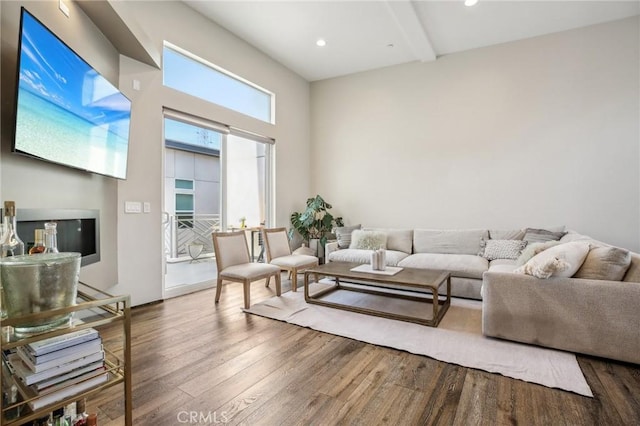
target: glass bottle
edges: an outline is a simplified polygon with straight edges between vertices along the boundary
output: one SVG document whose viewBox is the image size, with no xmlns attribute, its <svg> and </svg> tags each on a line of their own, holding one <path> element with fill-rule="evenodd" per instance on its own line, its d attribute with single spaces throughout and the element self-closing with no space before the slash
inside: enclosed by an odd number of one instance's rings
<svg viewBox="0 0 640 426">
<path fill-rule="evenodd" d="M 45 228 L 44 233 L 45 239 L 44 244 L 45 248 L 44 253 L 58 253 L 57 240 L 57 224 L 54 222 L 45 222 Z"/>
<path fill-rule="evenodd" d="M 77 414 L 75 418 L 72 422 L 72 426 L 86 426 L 86 422 L 88 416 L 85 410 L 86 404 L 86 399 L 81 399 L 76 402 L 76 412 Z"/>
<path fill-rule="evenodd" d="M 53 426 L 70 426 L 66 423 L 64 415 L 64 407 L 63 407 L 53 411 Z"/>
<path fill-rule="evenodd" d="M 14 201 L 5 201 L 4 206 L 4 214 L 3 231 L 0 240 L 1 248 L 0 257 L 15 256 L 25 254 L 25 248 L 24 244 L 17 233 L 16 209 Z"/>
<path fill-rule="evenodd" d="M 36 254 L 42 253 L 45 251 L 44 238 L 44 230 L 42 229 L 35 229 L 34 234 L 34 246 L 30 248 L 28 253 L 31 255 Z"/>
</svg>

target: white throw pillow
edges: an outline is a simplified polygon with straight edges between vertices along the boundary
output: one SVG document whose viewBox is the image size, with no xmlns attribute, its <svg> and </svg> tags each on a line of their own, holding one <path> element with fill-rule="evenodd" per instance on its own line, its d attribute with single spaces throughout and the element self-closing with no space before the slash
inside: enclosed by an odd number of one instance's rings
<svg viewBox="0 0 640 426">
<path fill-rule="evenodd" d="M 517 240 L 510 240 L 491 239 L 485 240 L 480 244 L 485 248 L 478 254 L 488 260 L 503 259 L 507 259 L 516 260 L 520 255 L 522 251 L 527 245 L 527 241 Z"/>
<path fill-rule="evenodd" d="M 387 235 L 383 232 L 359 230 L 352 231 L 350 249 L 364 249 L 369 250 L 386 249 Z"/>
<path fill-rule="evenodd" d="M 554 258 L 565 261 L 561 262 L 563 269 L 553 271 L 552 275 L 555 277 L 572 277 L 581 267 L 589 252 L 590 248 L 589 243 L 583 242 L 572 242 L 570 243 L 560 244 L 556 246 L 549 248 L 536 255 L 532 258 L 524 265 L 513 272 L 519 273 L 528 273 L 525 271 L 543 270 L 552 263 Z M 565 268 L 564 262 L 568 264 Z"/>
<path fill-rule="evenodd" d="M 557 257 L 547 258 L 542 264 L 537 263 L 528 263 L 515 270 L 514 272 L 526 274 L 542 279 L 546 279 L 563 271 L 570 267 L 569 263 Z"/>
</svg>

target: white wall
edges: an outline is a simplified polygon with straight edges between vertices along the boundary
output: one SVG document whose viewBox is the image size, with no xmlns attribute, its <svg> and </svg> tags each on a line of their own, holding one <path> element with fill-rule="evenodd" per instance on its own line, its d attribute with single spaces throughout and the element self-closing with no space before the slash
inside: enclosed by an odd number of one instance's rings
<svg viewBox="0 0 640 426">
<path fill-rule="evenodd" d="M 100 208 L 101 215 L 102 262 L 83 269 L 82 273 L 96 279 L 99 287 L 118 294 L 130 294 L 133 305 L 159 300 L 163 295 L 163 238 L 161 213 L 163 204 L 163 162 L 162 107 L 167 106 L 276 139 L 276 192 L 275 225 L 287 225 L 290 212 L 301 208 L 310 191 L 309 160 L 309 84 L 300 77 L 178 1 L 122 2 L 121 7 L 127 9 L 126 20 L 131 14 L 159 50 L 167 40 L 276 93 L 276 125 L 271 125 L 163 87 L 161 71 L 117 53 L 108 41 L 74 3 L 70 1 L 71 17 L 67 19 L 57 9 L 57 1 L 26 2 L 1 2 L 2 36 L 2 155 L 0 162 L 0 198 L 16 200 L 18 208 Z M 23 4 L 90 63 L 120 88 L 132 101 L 132 114 L 127 181 L 116 181 L 17 156 L 8 152 L 11 144 L 12 97 L 15 90 L 15 71 L 19 10 Z M 145 201 L 151 203 L 151 214 L 124 214 L 124 201 Z M 140 92 L 131 89 L 134 78 L 142 83 Z"/>
<path fill-rule="evenodd" d="M 124 2 L 123 4 L 160 50 L 164 39 L 257 84 L 276 94 L 276 125 L 271 125 L 162 86 L 162 72 L 125 57 L 121 61 L 120 85 L 133 102 L 129 176 L 118 184 L 118 205 L 122 206 L 128 200 L 151 202 L 153 212 L 149 215 L 124 214 L 122 207 L 118 211 L 118 247 L 119 285 L 113 288 L 113 292 L 130 292 L 135 305 L 162 298 L 163 269 L 161 209 L 164 204 L 162 186 L 164 177 L 163 166 L 162 108 L 167 107 L 216 121 L 276 139 L 276 225 L 286 225 L 291 211 L 301 206 L 309 193 L 310 178 L 306 172 L 309 162 L 309 84 L 304 80 L 246 43 L 200 15 L 179 1 Z M 134 92 L 131 88 L 133 79 L 140 80 L 142 90 Z M 298 161 L 284 161 L 294 158 Z"/>
<path fill-rule="evenodd" d="M 441 57 L 436 62 L 407 64 L 311 83 L 311 100 L 313 189 L 334 205 L 334 213 L 344 216 L 347 224 L 361 223 L 372 226 L 453 228 L 474 227 L 509 228 L 563 225 L 607 242 L 636 250 L 640 250 L 639 19 L 634 18 Z"/>
</svg>

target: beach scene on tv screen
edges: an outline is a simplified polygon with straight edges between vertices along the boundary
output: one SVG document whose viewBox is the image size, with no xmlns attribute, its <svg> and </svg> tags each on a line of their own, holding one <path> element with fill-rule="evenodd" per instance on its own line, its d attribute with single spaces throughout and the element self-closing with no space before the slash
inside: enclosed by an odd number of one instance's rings
<svg viewBox="0 0 640 426">
<path fill-rule="evenodd" d="M 23 10 L 15 142 L 15 150 L 54 162 L 105 175 L 126 178 L 126 173 L 131 102 L 116 88 L 77 55 L 31 15 Z"/>
</svg>

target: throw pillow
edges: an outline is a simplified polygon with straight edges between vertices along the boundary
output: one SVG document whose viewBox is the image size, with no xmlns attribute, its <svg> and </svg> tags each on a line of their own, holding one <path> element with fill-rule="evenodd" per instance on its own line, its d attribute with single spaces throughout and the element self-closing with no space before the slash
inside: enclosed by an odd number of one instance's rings
<svg viewBox="0 0 640 426">
<path fill-rule="evenodd" d="M 597 247 L 590 250 L 583 264 L 573 277 L 577 278 L 618 281 L 622 280 L 631 262 L 631 253 L 625 249 L 614 247 Z"/>
<path fill-rule="evenodd" d="M 483 240 L 484 249 L 478 254 L 488 260 L 503 259 L 517 259 L 520 255 L 522 251 L 527 245 L 527 241 L 517 240 L 510 240 L 491 239 L 487 240 Z"/>
<path fill-rule="evenodd" d="M 581 266 L 587 256 L 591 246 L 585 242 L 572 242 L 570 243 L 560 244 L 556 246 L 549 248 L 536 255 L 532 258 L 524 265 L 516 270 L 520 273 L 526 273 L 527 270 L 531 271 L 538 270 L 543 271 L 547 268 L 554 268 L 551 264 L 552 262 L 548 259 L 557 258 L 569 264 L 565 267 L 562 263 L 558 264 L 552 272 L 552 276 L 569 278 L 573 276 Z M 559 267 L 564 267 L 561 271 Z"/>
<path fill-rule="evenodd" d="M 541 252 L 547 249 L 557 245 L 561 244 L 560 241 L 547 241 L 549 242 L 537 243 L 528 243 L 525 248 L 517 259 L 516 264 L 519 265 L 523 265 L 536 255 Z"/>
<path fill-rule="evenodd" d="M 339 227 L 335 229 L 335 233 L 339 248 L 342 249 L 349 248 L 351 241 L 351 235 L 354 230 L 358 230 L 362 227 L 359 223 L 358 225 Z"/>
<path fill-rule="evenodd" d="M 566 270 L 571 266 L 566 261 L 557 257 L 551 257 L 540 263 L 530 262 L 513 271 L 516 273 L 526 274 L 542 279 L 546 279 L 555 274 Z"/>
<path fill-rule="evenodd" d="M 563 231 L 561 232 L 556 232 L 543 229 L 527 228 L 524 235 L 523 239 L 530 243 L 537 242 L 542 242 L 559 240 L 567 233 Z"/>
<path fill-rule="evenodd" d="M 387 236 L 385 233 L 374 231 L 354 230 L 351 235 L 351 243 L 349 248 L 354 249 L 362 249 L 369 250 L 386 249 L 386 244 Z"/>
<path fill-rule="evenodd" d="M 401 251 L 408 254 L 412 254 L 413 240 L 413 230 L 409 229 L 385 228 L 363 228 L 363 230 L 381 232 L 387 234 L 386 249 L 388 250 Z"/>
</svg>

